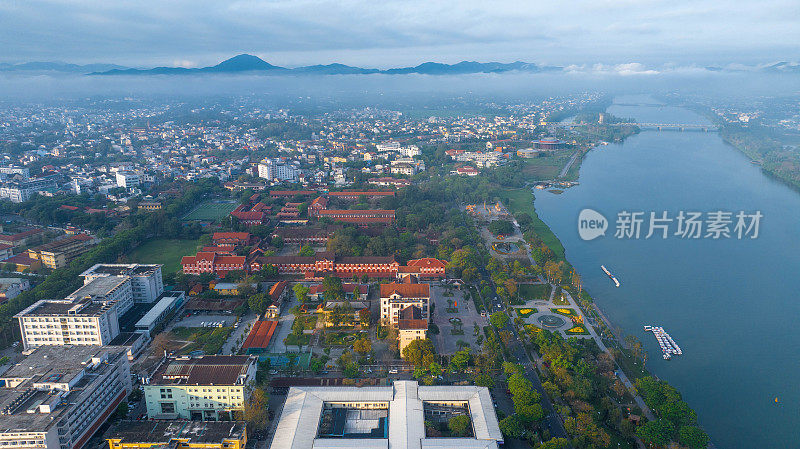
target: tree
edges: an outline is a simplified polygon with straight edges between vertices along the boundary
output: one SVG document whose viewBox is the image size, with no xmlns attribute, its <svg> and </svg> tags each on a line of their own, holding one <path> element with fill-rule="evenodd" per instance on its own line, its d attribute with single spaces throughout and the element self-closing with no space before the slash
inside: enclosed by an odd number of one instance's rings
<svg viewBox="0 0 800 449">
<path fill-rule="evenodd" d="M 340 278 L 332 276 L 326 276 L 323 281 L 322 285 L 326 301 L 340 301 L 345 299 L 345 296 L 341 280 Z"/>
<path fill-rule="evenodd" d="M 465 437 L 469 435 L 470 428 L 471 422 L 469 416 L 465 415 L 458 415 L 451 418 L 448 423 L 448 427 L 451 433 L 451 436 L 458 437 Z"/>
<path fill-rule="evenodd" d="M 499 426 L 502 433 L 505 437 L 510 438 L 521 438 L 525 433 L 525 428 L 523 424 L 516 415 L 512 415 L 505 418 L 499 422 Z"/>
<path fill-rule="evenodd" d="M 493 313 L 490 318 L 490 323 L 496 328 L 500 329 L 504 328 L 507 324 L 509 320 L 508 315 L 503 311 Z"/>
<path fill-rule="evenodd" d="M 671 438 L 674 433 L 675 429 L 669 421 L 662 419 L 648 422 L 639 427 L 636 433 L 645 443 L 664 446 L 670 442 Z"/>
<path fill-rule="evenodd" d="M 308 299 L 309 287 L 299 283 L 293 286 L 293 291 L 296 298 L 301 304 L 306 302 Z"/>
<path fill-rule="evenodd" d="M 456 373 L 460 373 L 464 371 L 467 367 L 470 361 L 470 349 L 464 349 L 456 352 L 451 358 L 449 367 L 452 372 Z"/>
<path fill-rule="evenodd" d="M 562 438 L 553 438 L 539 446 L 539 449 L 566 449 L 570 447 L 570 443 L 568 439 Z"/>
<path fill-rule="evenodd" d="M 237 285 L 237 289 L 239 293 L 239 295 L 243 297 L 247 297 L 251 295 L 255 292 L 255 288 L 253 284 L 250 280 L 246 279 Z"/>
<path fill-rule="evenodd" d="M 494 387 L 494 381 L 489 375 L 485 374 L 480 374 L 475 378 L 474 383 L 477 386 L 485 387 L 489 388 Z"/>
<path fill-rule="evenodd" d="M 268 407 L 268 397 L 262 388 L 255 388 L 251 393 L 250 397 L 245 405 L 244 410 L 243 417 L 246 422 L 249 429 L 260 431 L 266 430 Z"/>
<path fill-rule="evenodd" d="M 370 340 L 367 338 L 362 338 L 355 341 L 353 347 L 354 351 L 362 355 L 365 355 L 371 351 L 372 349 Z"/>
<path fill-rule="evenodd" d="M 682 426 L 679 431 L 679 440 L 680 444 L 694 449 L 699 449 L 706 448 L 709 442 L 709 438 L 705 431 L 698 427 L 694 426 Z"/>
<path fill-rule="evenodd" d="M 496 236 L 501 235 L 509 236 L 513 234 L 515 229 L 513 224 L 507 220 L 494 220 L 489 224 L 488 228 L 490 232 Z"/>
<path fill-rule="evenodd" d="M 270 299 L 266 293 L 262 293 L 252 295 L 248 298 L 248 302 L 250 309 L 259 314 L 264 313 L 270 304 Z"/>
<path fill-rule="evenodd" d="M 311 257 L 315 255 L 317 253 L 311 245 L 306 245 L 308 246 L 301 246 L 299 253 L 299 256 L 307 257 Z"/>
<path fill-rule="evenodd" d="M 432 342 L 428 339 L 421 339 L 419 340 L 415 340 L 408 344 L 402 351 L 402 355 L 404 359 L 411 363 L 416 367 L 427 367 L 434 361 L 435 351 Z"/>
</svg>

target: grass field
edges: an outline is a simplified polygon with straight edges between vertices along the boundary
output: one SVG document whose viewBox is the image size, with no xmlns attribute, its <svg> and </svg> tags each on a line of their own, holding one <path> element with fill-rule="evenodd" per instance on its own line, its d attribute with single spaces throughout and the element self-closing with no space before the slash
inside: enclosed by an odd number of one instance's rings
<svg viewBox="0 0 800 449">
<path fill-rule="evenodd" d="M 193 342 L 181 349 L 180 353 L 185 354 L 200 350 L 207 354 L 216 354 L 221 351 L 224 344 L 227 340 L 233 330 L 233 327 L 211 328 L 198 328 L 176 327 L 169 333 L 176 339 Z"/>
<path fill-rule="evenodd" d="M 556 179 L 563 168 L 568 162 L 571 156 L 571 152 L 564 152 L 553 155 L 525 159 L 525 165 L 522 172 L 527 175 L 530 181 L 543 181 Z"/>
<path fill-rule="evenodd" d="M 237 203 L 225 203 L 208 201 L 201 204 L 185 216 L 182 218 L 185 220 L 192 220 L 215 221 L 224 218 L 237 207 Z"/>
<path fill-rule="evenodd" d="M 553 252 L 557 259 L 565 261 L 564 248 L 560 241 L 545 223 L 539 218 L 534 205 L 534 195 L 529 189 L 504 189 L 501 195 L 509 200 L 507 206 L 512 213 L 528 213 L 533 219 L 533 226 L 534 230 L 544 242 Z"/>
<path fill-rule="evenodd" d="M 548 300 L 550 296 L 551 292 L 551 286 L 548 284 L 520 284 L 519 287 L 519 296 L 526 300 L 534 300 L 539 299 Z"/>
<path fill-rule="evenodd" d="M 165 265 L 162 269 L 163 273 L 174 273 L 181 269 L 180 261 L 183 256 L 195 254 L 201 244 L 196 240 L 162 239 L 158 240 L 152 240 L 145 243 L 136 248 L 127 255 L 130 262 L 139 263 L 155 263 Z"/>
</svg>

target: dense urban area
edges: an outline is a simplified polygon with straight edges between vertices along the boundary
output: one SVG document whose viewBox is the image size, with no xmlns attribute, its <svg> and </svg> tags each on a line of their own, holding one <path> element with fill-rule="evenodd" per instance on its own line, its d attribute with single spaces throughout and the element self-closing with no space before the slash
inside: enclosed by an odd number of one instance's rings
<svg viewBox="0 0 800 449">
<path fill-rule="evenodd" d="M 582 159 L 590 151 L 639 133 L 639 124 L 604 112 L 610 100 L 604 93 L 588 92 L 521 102 L 451 98 L 421 108 L 402 105 L 342 108 L 331 102 L 294 99 L 281 102 L 256 96 L 206 99 L 94 98 L 49 103 L 5 103 L 0 106 L 0 357 L 0 438 L 4 446 L 48 449 L 253 448 L 497 448 L 568 448 L 707 447 L 710 440 L 677 390 L 648 373 L 642 343 L 611 325 L 584 288 L 557 238 L 535 213 L 534 194 L 544 190 L 557 193 L 576 184 Z M 724 138 L 776 176 L 798 186 L 797 98 L 721 102 L 669 94 L 663 98 L 701 110 Z"/>
</svg>

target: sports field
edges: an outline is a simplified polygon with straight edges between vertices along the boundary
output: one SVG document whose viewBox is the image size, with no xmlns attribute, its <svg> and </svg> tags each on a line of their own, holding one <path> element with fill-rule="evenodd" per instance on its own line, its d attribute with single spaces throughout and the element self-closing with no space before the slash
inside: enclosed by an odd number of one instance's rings
<svg viewBox="0 0 800 449">
<path fill-rule="evenodd" d="M 225 202 L 218 202 L 208 201 L 201 204 L 182 218 L 186 220 L 217 221 L 227 216 L 237 207 L 237 203 Z"/>
<path fill-rule="evenodd" d="M 140 263 L 155 263 L 165 265 L 161 270 L 165 273 L 174 273 L 181 269 L 180 261 L 183 256 L 190 255 L 194 255 L 200 246 L 199 240 L 165 239 L 158 239 L 149 241 L 139 246 L 129 253 L 128 257 L 131 262 Z"/>
</svg>

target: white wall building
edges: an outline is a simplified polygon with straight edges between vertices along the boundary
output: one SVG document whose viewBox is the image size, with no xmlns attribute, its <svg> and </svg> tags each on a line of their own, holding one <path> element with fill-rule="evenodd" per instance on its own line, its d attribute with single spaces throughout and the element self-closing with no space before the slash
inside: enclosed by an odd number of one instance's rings
<svg viewBox="0 0 800 449">
<path fill-rule="evenodd" d="M 130 171 L 117 171 L 115 177 L 116 175 L 116 183 L 118 187 L 129 188 L 138 187 L 140 184 L 140 179 L 139 175 L 134 172 Z"/>
<path fill-rule="evenodd" d="M 96 346 L 40 347 L 20 363 L 7 370 L 0 378 L 0 443 L 2 447 L 25 449 L 80 449 L 131 391 L 129 362 L 125 354 L 125 348 L 111 348 Z"/>
<path fill-rule="evenodd" d="M 258 173 L 259 177 L 270 180 L 276 180 L 283 181 L 296 179 L 300 173 L 300 170 L 293 165 L 272 159 L 263 159 L 258 165 Z"/>
<path fill-rule="evenodd" d="M 127 276 L 131 278 L 131 285 L 134 302 L 152 303 L 162 294 L 164 290 L 161 264 L 97 264 L 80 274 L 84 279 L 84 284 L 88 284 L 97 278 L 113 276 Z"/>
</svg>

